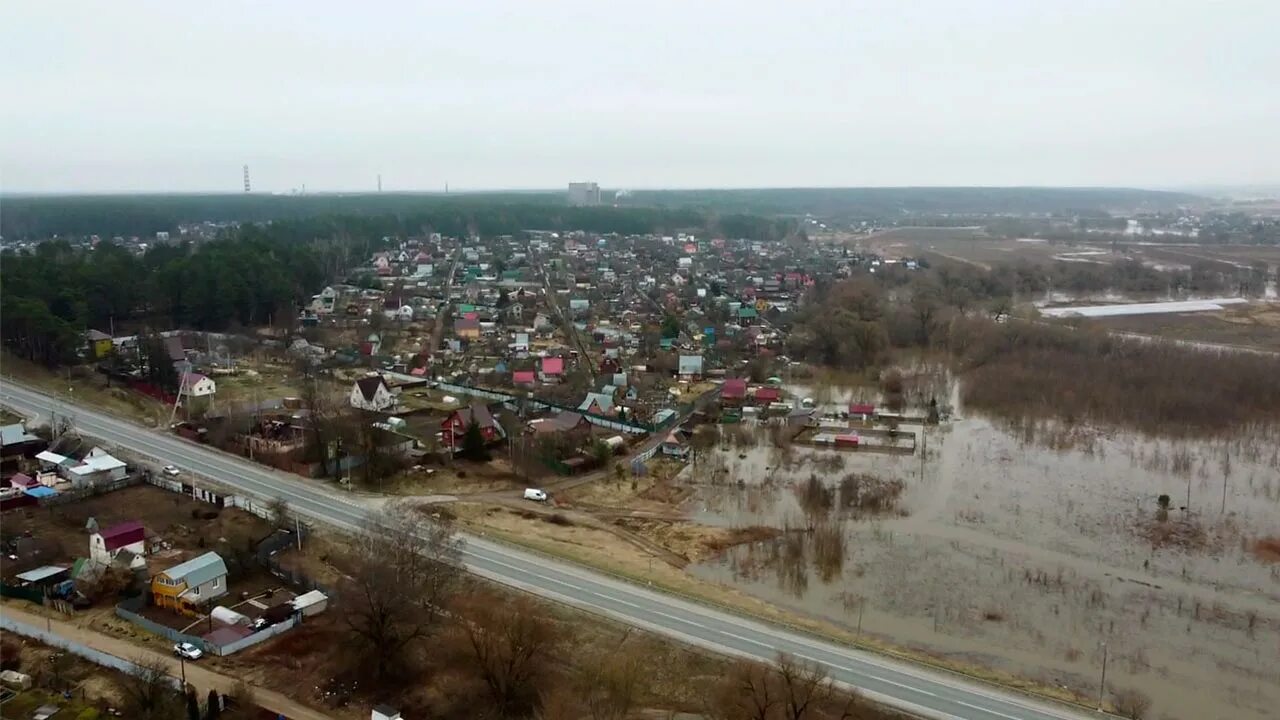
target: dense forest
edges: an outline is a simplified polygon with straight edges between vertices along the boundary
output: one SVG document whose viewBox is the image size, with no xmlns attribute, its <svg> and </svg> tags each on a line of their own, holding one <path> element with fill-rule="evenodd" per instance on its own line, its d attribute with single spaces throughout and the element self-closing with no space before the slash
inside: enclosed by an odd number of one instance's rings
<svg viewBox="0 0 1280 720">
<path fill-rule="evenodd" d="M 576 230 L 629 234 L 693 230 L 758 240 L 779 240 L 797 231 L 795 221 L 679 208 L 635 207 L 567 207 L 560 196 L 543 194 L 443 195 L 392 194 L 283 196 L 246 194 L 238 195 L 68 196 L 50 197 L 5 197 L 0 232 L 6 240 L 42 240 L 50 237 L 125 236 L 147 237 L 162 231 L 176 233 L 179 226 L 201 223 L 253 223 L 287 221 L 318 221 L 337 216 L 352 224 L 359 217 L 362 228 L 380 235 L 405 235 L 436 231 L 449 236 L 516 234 L 524 230 Z"/>
<path fill-rule="evenodd" d="M 216 241 L 199 244 L 156 245 L 140 256 L 107 240 L 92 249 L 74 247 L 62 240 L 44 242 L 28 253 L 6 252 L 0 262 L 0 302 L 5 307 L 0 328 L 4 344 L 22 357 L 52 365 L 71 361 L 84 346 L 83 331 L 125 325 L 161 330 L 177 327 L 219 330 L 236 325 L 260 325 L 291 318 L 297 311 L 298 302 L 318 290 L 332 277 L 379 245 L 382 240 L 359 220 L 334 219 L 320 224 L 307 221 L 242 226 Z"/>
</svg>

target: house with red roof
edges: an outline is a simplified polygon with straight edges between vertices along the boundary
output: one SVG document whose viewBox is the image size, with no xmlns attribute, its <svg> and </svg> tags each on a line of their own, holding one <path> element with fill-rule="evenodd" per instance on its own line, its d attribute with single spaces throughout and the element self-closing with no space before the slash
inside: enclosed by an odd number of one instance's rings
<svg viewBox="0 0 1280 720">
<path fill-rule="evenodd" d="M 742 378 L 732 378 L 724 381 L 721 393 L 721 400 L 723 404 L 730 405 L 741 405 L 746 397 L 747 385 L 746 379 Z"/>
<path fill-rule="evenodd" d="M 468 426 L 474 422 L 478 426 L 486 444 L 496 442 L 505 437 L 503 429 L 486 406 L 480 402 L 469 407 L 456 410 L 447 417 L 442 423 L 442 444 L 454 452 L 461 450 L 463 446 L 463 438 Z"/>
<path fill-rule="evenodd" d="M 526 371 L 515 371 L 513 374 L 513 383 L 519 387 L 530 387 L 534 385 L 537 379 L 535 371 L 528 370 Z"/>
<path fill-rule="evenodd" d="M 863 419 L 870 419 L 875 413 L 876 407 L 874 403 L 860 402 L 854 402 L 849 405 L 848 411 L 850 415 L 858 415 L 863 416 Z"/>
<path fill-rule="evenodd" d="M 560 357 L 547 357 L 540 360 L 540 379 L 545 383 L 559 383 L 564 373 L 564 358 Z"/>
<path fill-rule="evenodd" d="M 769 403 L 778 402 L 781 398 L 781 391 L 777 388 L 765 387 L 757 388 L 754 394 L 754 400 L 757 405 L 768 405 Z"/>
<path fill-rule="evenodd" d="M 105 565 L 111 564 L 124 552 L 130 553 L 133 558 L 145 555 L 145 528 L 140 521 L 128 521 L 103 529 L 96 530 L 89 535 L 89 556 L 92 561 Z"/>
</svg>

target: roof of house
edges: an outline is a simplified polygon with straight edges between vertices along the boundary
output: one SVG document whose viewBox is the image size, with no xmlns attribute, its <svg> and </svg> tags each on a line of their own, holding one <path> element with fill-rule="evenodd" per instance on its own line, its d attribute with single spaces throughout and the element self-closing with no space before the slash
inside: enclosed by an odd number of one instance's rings
<svg viewBox="0 0 1280 720">
<path fill-rule="evenodd" d="M 853 414 L 874 414 L 876 405 L 874 403 L 857 402 L 849 404 L 849 412 Z"/>
<path fill-rule="evenodd" d="M 472 405 L 455 411 L 459 419 L 465 427 L 474 420 L 480 428 L 493 427 L 497 427 L 497 424 L 488 407 L 481 403 L 476 403 Z"/>
<path fill-rule="evenodd" d="M 599 407 L 600 412 L 608 413 L 612 411 L 614 403 L 612 394 L 589 392 L 583 401 L 577 408 L 582 411 L 589 411 L 594 405 Z"/>
<path fill-rule="evenodd" d="M 164 570 L 161 574 L 175 580 L 181 580 L 191 587 L 199 586 L 213 579 L 227 574 L 225 562 L 216 552 L 211 551 Z"/>
<path fill-rule="evenodd" d="M 548 357 L 541 360 L 541 369 L 544 374 L 549 374 L 553 375 L 562 373 L 564 369 L 564 359 L 560 357 Z"/>
<path fill-rule="evenodd" d="M 100 452 L 96 449 L 83 459 L 82 464 L 69 468 L 70 472 L 80 475 L 109 471 L 126 467 L 126 463 L 108 454 L 104 451 Z"/>
<path fill-rule="evenodd" d="M 455 331 L 470 330 L 478 330 L 480 326 L 479 321 L 473 317 L 463 317 L 465 318 L 455 319 L 454 326 Z"/>
<path fill-rule="evenodd" d="M 69 568 L 59 566 L 47 565 L 17 575 L 16 578 L 25 582 L 38 582 L 56 576 L 61 573 L 66 572 Z"/>
<path fill-rule="evenodd" d="M 113 339 L 111 335 L 107 334 L 95 329 L 91 329 L 86 333 L 90 341 L 112 340 Z"/>
<path fill-rule="evenodd" d="M 678 372 L 682 374 L 698 373 L 702 371 L 703 367 L 703 357 L 700 355 L 680 355 L 678 362 Z"/>
<path fill-rule="evenodd" d="M 205 375 L 200 373 L 190 372 L 182 374 L 182 382 L 189 387 L 209 378 Z"/>
<path fill-rule="evenodd" d="M 46 450 L 39 453 L 34 457 L 39 460 L 55 465 L 74 464 L 76 461 L 63 455 Z"/>
<path fill-rule="evenodd" d="M 574 429 L 586 421 L 582 414 L 570 411 L 564 411 L 552 417 L 543 419 L 530 423 L 530 429 L 537 434 L 562 432 Z"/>
<path fill-rule="evenodd" d="M 746 379 L 738 378 L 725 379 L 722 389 L 722 398 L 739 399 L 745 397 L 747 383 Z"/>
<path fill-rule="evenodd" d="M 171 360 L 175 361 L 186 360 L 186 355 L 181 338 L 177 336 L 164 337 L 163 343 L 166 349 L 168 355 Z"/>
<path fill-rule="evenodd" d="M 757 401 L 775 401 L 781 398 L 781 393 L 779 389 L 775 388 L 766 388 L 762 387 L 756 389 L 754 396 Z"/>
<path fill-rule="evenodd" d="M 24 473 L 16 473 L 8 479 L 12 487 L 31 487 L 39 484 L 36 480 Z"/>
<path fill-rule="evenodd" d="M 382 375 L 373 375 L 360 378 L 355 382 L 361 394 L 365 401 L 369 402 L 373 402 L 379 387 L 386 387 L 386 382 Z"/>
<path fill-rule="evenodd" d="M 100 532 L 107 550 L 113 550 L 145 539 L 145 529 L 141 521 L 127 521 L 113 526 Z"/>
<path fill-rule="evenodd" d="M 753 318 L 758 317 L 758 312 L 753 306 L 743 306 L 739 308 L 738 315 L 741 318 Z"/>
<path fill-rule="evenodd" d="M 516 383 L 534 383 L 536 376 L 535 372 L 530 370 L 531 371 L 515 371 L 513 374 L 513 381 Z"/>
<path fill-rule="evenodd" d="M 52 488 L 40 485 L 24 488 L 24 493 L 29 496 L 37 498 L 51 497 L 56 495 L 59 493 Z"/>
<path fill-rule="evenodd" d="M 40 440 L 39 437 L 27 432 L 24 424 L 20 423 L 15 423 L 8 425 L 0 426 L 0 444 L 6 446 L 29 442 L 34 442 Z"/>
</svg>

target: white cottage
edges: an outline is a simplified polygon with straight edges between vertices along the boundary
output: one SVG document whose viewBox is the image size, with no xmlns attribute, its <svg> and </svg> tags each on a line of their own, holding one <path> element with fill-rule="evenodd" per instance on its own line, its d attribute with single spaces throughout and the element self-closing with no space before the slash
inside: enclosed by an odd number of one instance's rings
<svg viewBox="0 0 1280 720">
<path fill-rule="evenodd" d="M 385 411 L 395 406 L 396 398 L 382 375 L 371 375 L 357 380 L 353 385 L 350 396 L 350 404 L 357 409 L 372 411 Z"/>
</svg>

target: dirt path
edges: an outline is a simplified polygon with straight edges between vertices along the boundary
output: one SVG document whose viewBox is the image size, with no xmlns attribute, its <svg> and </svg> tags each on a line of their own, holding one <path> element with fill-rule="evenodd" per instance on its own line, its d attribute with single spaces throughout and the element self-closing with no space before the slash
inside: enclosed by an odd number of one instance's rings
<svg viewBox="0 0 1280 720">
<path fill-rule="evenodd" d="M 7 616 L 37 628 L 49 628 L 53 634 L 127 661 L 159 659 L 173 677 L 181 677 L 182 668 L 176 658 L 141 647 L 130 642 L 98 633 L 60 619 L 50 619 L 24 611 L 6 603 L 1 610 Z M 253 686 L 255 701 L 264 708 L 294 720 L 330 720 L 330 716 L 299 703 L 281 694 L 261 687 Z M 195 687 L 202 698 L 210 688 L 229 695 L 240 678 L 221 674 L 197 662 L 189 662 L 184 664 L 187 682 Z"/>
</svg>

